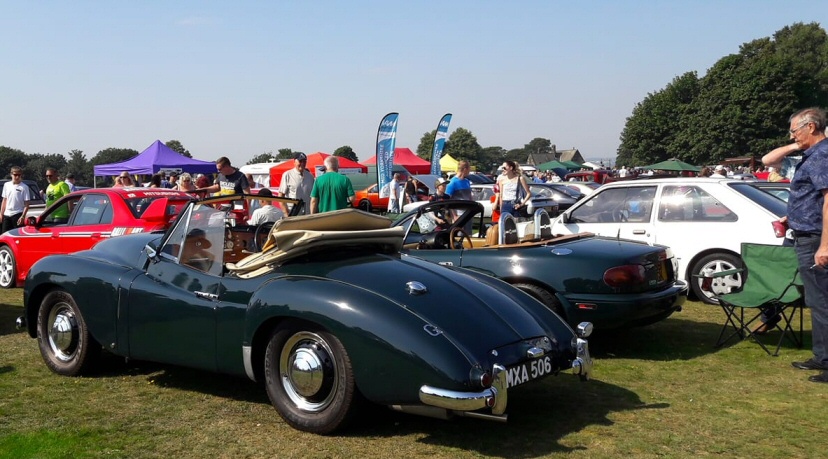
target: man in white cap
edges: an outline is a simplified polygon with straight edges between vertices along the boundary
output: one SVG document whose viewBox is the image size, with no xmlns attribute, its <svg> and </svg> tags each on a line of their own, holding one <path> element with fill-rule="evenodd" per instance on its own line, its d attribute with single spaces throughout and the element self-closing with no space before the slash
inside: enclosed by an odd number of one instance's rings
<svg viewBox="0 0 828 459">
<path fill-rule="evenodd" d="M 710 178 L 726 178 L 724 174 L 724 167 L 721 165 L 717 165 L 714 169 L 714 173 L 710 175 Z"/>
</svg>

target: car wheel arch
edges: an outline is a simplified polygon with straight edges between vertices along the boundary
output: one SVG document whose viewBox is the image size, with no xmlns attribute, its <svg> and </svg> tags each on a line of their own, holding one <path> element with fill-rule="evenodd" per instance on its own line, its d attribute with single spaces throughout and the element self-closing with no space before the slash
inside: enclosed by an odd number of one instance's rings
<svg viewBox="0 0 828 459">
<path fill-rule="evenodd" d="M 40 305 L 45 297 L 53 291 L 64 290 L 57 285 L 45 283 L 36 286 L 36 288 L 29 292 L 27 304 L 28 306 L 24 311 L 26 322 L 27 331 L 30 337 L 35 338 L 37 337 L 37 317 Z"/>
<path fill-rule="evenodd" d="M 561 317 L 565 322 L 567 317 L 563 302 L 558 299 L 557 293 L 547 285 L 532 280 L 522 279 L 511 279 L 506 281 L 513 286 L 537 299 L 547 307 Z"/>
<path fill-rule="evenodd" d="M 741 264 L 743 264 L 740 254 L 731 250 L 724 248 L 711 248 L 702 251 L 694 255 L 688 263 L 686 263 L 685 274 L 685 279 L 691 287 L 691 291 L 694 291 L 693 287 L 698 280 L 693 276 L 697 274 L 694 269 L 701 260 L 709 256 L 713 255 L 734 257 Z M 698 300 L 703 301 L 702 299 L 698 298 Z M 709 303 L 713 305 L 717 303 Z"/>
</svg>

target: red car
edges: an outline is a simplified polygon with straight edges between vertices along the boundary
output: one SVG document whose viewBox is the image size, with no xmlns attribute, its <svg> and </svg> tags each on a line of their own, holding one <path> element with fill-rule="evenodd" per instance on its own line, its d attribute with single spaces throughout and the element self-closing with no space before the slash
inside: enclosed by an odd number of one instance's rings
<svg viewBox="0 0 828 459">
<path fill-rule="evenodd" d="M 149 188 L 107 188 L 82 190 L 63 197 L 47 209 L 38 217 L 28 217 L 26 226 L 8 231 L 0 236 L 0 287 L 9 288 L 22 285 L 32 265 L 46 255 L 69 253 L 90 248 L 103 239 L 128 234 L 166 229 L 188 202 L 194 198 L 186 193 L 167 189 Z"/>
<path fill-rule="evenodd" d="M 355 191 L 355 197 L 353 203 L 353 207 L 369 212 L 376 211 L 387 211 L 389 198 L 387 197 L 379 198 L 377 183 L 366 188 Z M 420 181 L 417 187 L 417 194 L 420 200 L 428 200 L 430 187 Z M 436 177 L 434 176 L 417 176 L 420 177 Z M 434 180 L 430 181 L 433 185 Z"/>
</svg>

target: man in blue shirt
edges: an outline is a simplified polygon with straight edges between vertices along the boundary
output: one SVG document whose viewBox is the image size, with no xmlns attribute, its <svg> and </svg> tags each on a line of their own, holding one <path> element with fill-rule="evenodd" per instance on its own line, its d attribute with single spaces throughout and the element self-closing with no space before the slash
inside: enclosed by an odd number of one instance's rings
<svg viewBox="0 0 828 459">
<path fill-rule="evenodd" d="M 813 357 L 805 361 L 791 363 L 795 368 L 809 370 L 822 370 L 821 374 L 808 377 L 810 381 L 828 383 L 828 199 L 828 140 L 825 135 L 826 123 L 826 112 L 818 108 L 809 108 L 791 115 L 789 133 L 793 143 L 773 150 L 761 159 L 765 165 L 779 167 L 784 157 L 804 149 L 802 159 L 796 166 L 790 189 L 788 204 L 788 223 L 794 234 L 795 246 L 800 266 L 799 271 L 804 285 L 806 305 L 811 308 L 812 324 Z"/>
<path fill-rule="evenodd" d="M 457 171 L 456 175 L 451 180 L 446 189 L 446 193 L 453 199 L 459 199 L 472 200 L 471 188 L 471 184 L 467 177 L 470 173 L 470 166 L 468 162 L 464 160 L 458 162 Z"/>
</svg>

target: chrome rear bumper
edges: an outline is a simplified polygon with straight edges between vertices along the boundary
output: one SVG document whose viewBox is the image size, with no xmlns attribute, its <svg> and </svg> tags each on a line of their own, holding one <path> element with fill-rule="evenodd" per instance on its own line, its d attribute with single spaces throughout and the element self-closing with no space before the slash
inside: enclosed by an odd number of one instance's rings
<svg viewBox="0 0 828 459">
<path fill-rule="evenodd" d="M 468 392 L 448 390 L 425 385 L 421 386 L 419 393 L 420 401 L 425 404 L 453 411 L 473 411 L 486 408 L 490 408 L 493 415 L 500 415 L 504 413 L 507 405 L 507 373 L 505 367 L 496 363 L 493 367 L 493 381 L 492 386 L 477 392 Z"/>
</svg>

